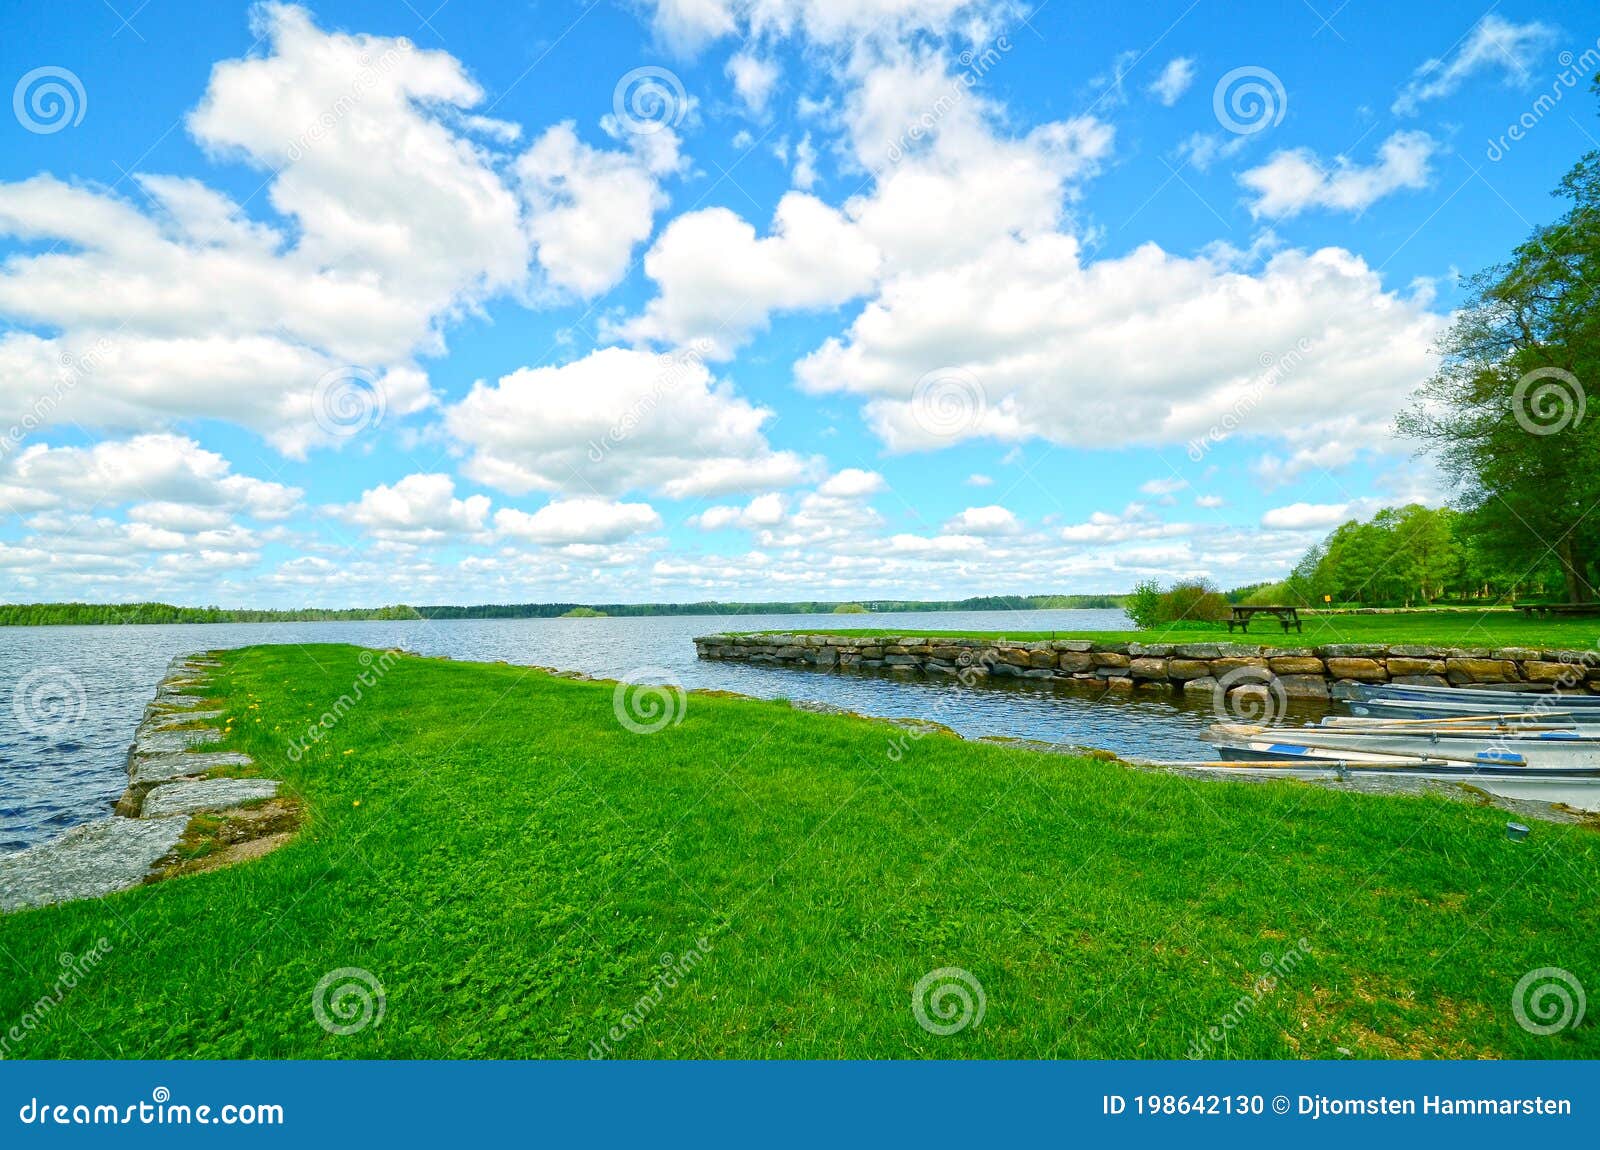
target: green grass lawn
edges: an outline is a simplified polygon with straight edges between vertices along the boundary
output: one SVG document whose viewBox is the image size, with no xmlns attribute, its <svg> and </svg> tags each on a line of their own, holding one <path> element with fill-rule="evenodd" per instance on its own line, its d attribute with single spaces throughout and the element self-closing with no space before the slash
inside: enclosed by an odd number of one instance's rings
<svg viewBox="0 0 1600 1150">
<path fill-rule="evenodd" d="M 618 722 L 613 688 L 512 667 L 402 658 L 311 752 L 291 762 L 287 741 L 335 703 L 363 669 L 357 648 L 278 646 L 226 653 L 214 684 L 237 728 L 228 740 L 301 796 L 310 818 L 296 842 L 248 865 L 155 884 L 104 900 L 0 916 L 0 1027 L 10 1026 L 58 983 L 61 960 L 109 940 L 104 958 L 8 1052 L 10 1057 L 586 1057 L 605 1038 L 614 1057 L 1181 1057 L 1213 1027 L 1219 1057 L 1600 1057 L 1596 1022 L 1543 1038 L 1520 1028 L 1511 1011 L 1512 987 L 1531 969 L 1558 966 L 1600 989 L 1600 837 L 1591 828 L 1537 824 L 1528 842 L 1508 842 L 1503 812 L 1433 799 L 1356 797 L 1296 784 L 1216 784 L 932 734 L 919 740 L 888 724 L 718 695 L 690 694 L 679 724 L 639 735 Z M 981 1023 L 945 1037 L 925 1031 L 912 1013 L 913 986 L 946 966 L 970 972 L 987 1000 Z M 367 970 L 384 989 L 383 1019 L 349 1036 L 327 1033 L 313 1017 L 313 988 L 340 967 Z"/>
<path fill-rule="evenodd" d="M 1231 641 L 1284 646 L 1315 646 L 1334 643 L 1374 643 L 1487 647 L 1524 646 L 1594 650 L 1600 642 L 1600 617 L 1531 619 L 1515 612 L 1420 611 L 1406 614 L 1305 616 L 1302 633 L 1284 633 L 1273 618 L 1260 618 L 1252 623 L 1249 633 L 1233 632 Z M 1225 625 L 1189 624 L 1174 628 L 1119 632 L 1078 632 L 1060 631 L 970 632 L 933 629 L 860 629 L 834 627 L 804 628 L 807 633 L 895 636 L 964 637 L 1023 640 L 1078 638 L 1106 641 L 1169 642 L 1207 642 L 1231 639 Z"/>
</svg>

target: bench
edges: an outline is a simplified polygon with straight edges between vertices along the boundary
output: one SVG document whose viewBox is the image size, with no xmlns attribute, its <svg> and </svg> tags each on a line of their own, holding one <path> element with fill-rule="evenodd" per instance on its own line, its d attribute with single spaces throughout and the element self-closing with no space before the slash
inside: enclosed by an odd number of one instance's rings
<svg viewBox="0 0 1600 1150">
<path fill-rule="evenodd" d="M 1529 617 L 1559 615 L 1593 615 L 1600 614 L 1600 603 L 1522 603 L 1514 604 L 1514 608 Z"/>
<path fill-rule="evenodd" d="M 1303 631 L 1297 608 L 1290 606 L 1232 606 L 1228 625 L 1230 635 L 1236 626 L 1242 631 L 1247 633 L 1250 621 L 1255 615 L 1264 614 L 1276 617 L 1286 634 L 1291 630 Z"/>
</svg>

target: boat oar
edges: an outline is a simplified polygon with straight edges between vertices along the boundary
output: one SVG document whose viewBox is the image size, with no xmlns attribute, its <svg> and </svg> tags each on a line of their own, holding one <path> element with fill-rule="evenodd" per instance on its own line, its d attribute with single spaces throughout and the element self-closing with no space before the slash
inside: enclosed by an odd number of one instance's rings
<svg viewBox="0 0 1600 1150">
<path fill-rule="evenodd" d="M 1374 750 L 1366 753 L 1381 755 L 1388 755 L 1398 758 L 1409 758 L 1469 764 L 1477 766 L 1500 765 L 1519 765 L 1511 762 L 1486 762 L 1480 758 L 1429 751 L 1426 755 L 1418 752 Z M 1346 754 L 1361 754 L 1360 749 L 1341 745 L 1319 743 L 1297 738 L 1284 741 L 1290 745 L 1308 749 L 1340 751 Z M 1528 765 L 1524 757 L 1520 765 Z M 1290 760 L 1294 761 L 1318 761 L 1316 760 Z"/>
</svg>

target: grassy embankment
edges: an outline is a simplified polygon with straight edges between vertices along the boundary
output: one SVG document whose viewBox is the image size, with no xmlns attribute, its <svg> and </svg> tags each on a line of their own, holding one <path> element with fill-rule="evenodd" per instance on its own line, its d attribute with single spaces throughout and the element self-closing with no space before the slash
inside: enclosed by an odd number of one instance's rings
<svg viewBox="0 0 1600 1150">
<path fill-rule="evenodd" d="M 1294 784 L 1215 784 L 935 735 L 917 739 L 885 723 L 798 711 L 785 704 L 692 693 L 679 724 L 637 735 L 617 721 L 613 688 L 510 667 L 403 658 L 298 762 L 285 750 L 364 670 L 354 647 L 259 647 L 225 654 L 213 687 L 236 726 L 228 741 L 298 793 L 310 816 L 297 841 L 258 861 L 90 902 L 0 916 L 0 1023 L 9 1025 L 58 982 L 61 954 L 80 955 L 105 936 L 109 951 L 8 1057 L 583 1057 L 609 1032 L 614 1057 L 1180 1057 L 1213 1026 L 1227 1037 L 1209 1049 L 1234 1057 L 1424 1056 L 1600 1057 L 1595 1022 L 1546 1038 L 1522 1030 L 1511 1013 L 1512 988 L 1528 970 L 1556 965 L 1600 986 L 1600 838 L 1592 829 L 1538 824 L 1528 842 L 1508 842 L 1503 812 L 1431 799 L 1356 797 Z M 981 1024 L 945 1038 L 922 1029 L 912 1012 L 913 985 L 941 966 L 971 971 L 988 999 Z M 327 1033 L 312 1016 L 312 990 L 331 970 L 369 970 L 386 992 L 383 1020 L 347 1037 Z M 661 956 L 701 955 L 669 988 Z M 623 1021 L 642 999 L 650 1005 L 637 1030 Z"/>
<path fill-rule="evenodd" d="M 1184 624 L 1181 628 L 1156 628 L 1146 631 L 1044 631 L 976 632 L 933 629 L 893 629 L 805 628 L 806 633 L 843 634 L 883 637 L 898 636 L 963 637 L 1023 640 L 1076 638 L 1106 641 L 1197 643 L 1224 641 L 1277 646 L 1317 646 L 1336 643 L 1372 643 L 1483 647 L 1522 646 L 1594 650 L 1600 637 L 1600 618 L 1527 618 L 1515 612 L 1420 611 L 1401 614 L 1304 616 L 1302 633 L 1285 633 L 1274 619 L 1265 616 L 1252 622 L 1249 633 L 1235 631 L 1230 637 L 1225 625 Z"/>
</svg>

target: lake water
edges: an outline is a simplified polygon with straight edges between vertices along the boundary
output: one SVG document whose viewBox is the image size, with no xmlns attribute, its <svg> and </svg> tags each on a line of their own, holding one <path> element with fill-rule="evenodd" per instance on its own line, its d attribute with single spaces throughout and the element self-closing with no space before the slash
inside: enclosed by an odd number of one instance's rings
<svg viewBox="0 0 1600 1150">
<path fill-rule="evenodd" d="M 636 675 L 643 667 L 667 672 L 687 688 L 716 688 L 756 696 L 822 702 L 873 715 L 931 717 L 968 736 L 1004 735 L 1099 747 L 1122 753 L 1175 758 L 1214 758 L 1197 736 L 1215 718 L 1208 703 L 1092 696 L 1034 684 L 966 687 L 954 681 L 892 678 L 882 674 L 817 671 L 697 659 L 692 637 L 724 630 L 870 627 L 1008 632 L 1130 629 L 1121 611 L 882 613 L 869 616 L 703 616 L 534 620 L 482 620 L 0 628 L 0 851 L 19 849 L 106 814 L 125 786 L 124 759 L 134 728 L 172 656 L 203 650 L 251 645 L 344 642 L 376 648 L 396 647 L 459 659 L 543 665 L 615 678 Z"/>
</svg>

